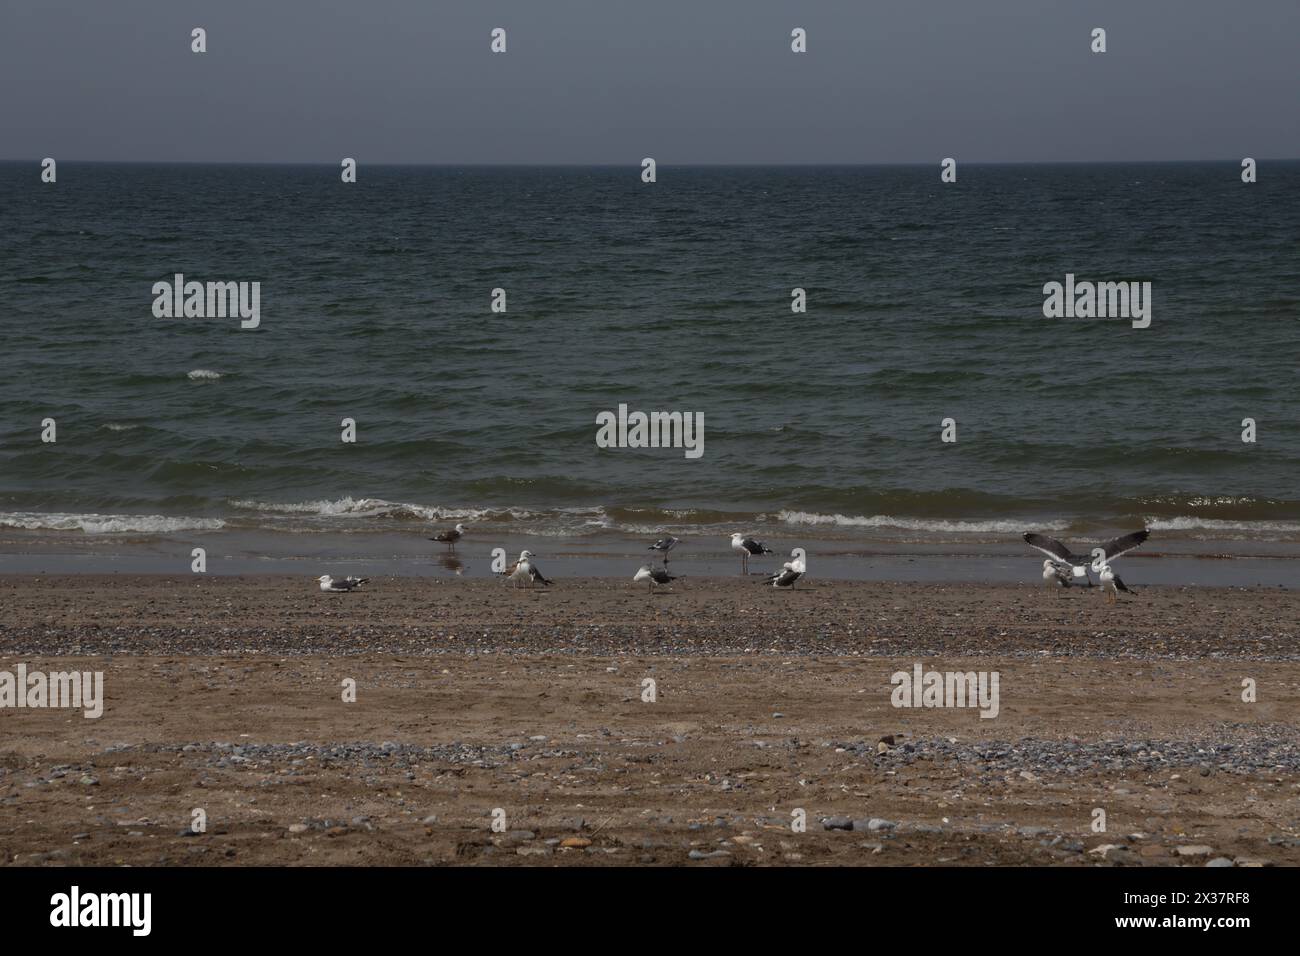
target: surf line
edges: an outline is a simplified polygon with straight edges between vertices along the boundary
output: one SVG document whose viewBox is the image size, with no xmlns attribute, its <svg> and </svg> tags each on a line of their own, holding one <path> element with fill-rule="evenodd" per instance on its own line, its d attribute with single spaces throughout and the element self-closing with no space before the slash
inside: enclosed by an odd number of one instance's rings
<svg viewBox="0 0 1300 956">
<path fill-rule="evenodd" d="M 704 454 L 704 425 L 702 412 L 655 411 L 648 414 L 641 411 L 628 411 L 627 403 L 620 403 L 617 411 L 601 411 L 595 416 L 597 425 L 596 444 L 598 448 L 683 448 L 685 459 L 699 459 Z"/>
</svg>

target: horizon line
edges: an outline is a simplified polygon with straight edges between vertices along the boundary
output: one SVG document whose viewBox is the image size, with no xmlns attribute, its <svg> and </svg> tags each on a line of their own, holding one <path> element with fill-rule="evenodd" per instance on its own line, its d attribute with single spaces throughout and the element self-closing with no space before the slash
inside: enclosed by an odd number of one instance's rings
<svg viewBox="0 0 1300 956">
<path fill-rule="evenodd" d="M 626 163 L 604 162 L 499 162 L 495 161 L 417 162 L 396 161 L 374 162 L 357 160 L 357 166 L 401 168 L 535 168 L 640 169 L 642 160 L 634 160 Z M 941 160 L 925 161 L 850 162 L 840 161 L 748 162 L 690 162 L 672 163 L 656 161 L 657 168 L 847 168 L 894 167 L 928 167 L 941 164 Z M 345 156 L 335 161 L 249 160 L 64 159 L 54 158 L 60 163 L 116 165 L 195 166 L 266 166 L 338 168 Z M 1240 164 L 1245 157 L 1201 159 L 1009 160 L 957 160 L 958 166 L 1071 166 L 1210 164 Z M 41 164 L 45 157 L 20 157 L 16 158 L 0 158 L 0 164 Z M 1258 163 L 1300 163 L 1300 157 L 1251 157 Z"/>
</svg>

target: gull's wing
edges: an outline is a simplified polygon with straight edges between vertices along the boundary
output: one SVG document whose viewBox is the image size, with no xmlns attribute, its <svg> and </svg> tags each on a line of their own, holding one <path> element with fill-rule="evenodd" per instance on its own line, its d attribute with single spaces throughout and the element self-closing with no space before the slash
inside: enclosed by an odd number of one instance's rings
<svg viewBox="0 0 1300 956">
<path fill-rule="evenodd" d="M 1064 544 L 1051 537 L 1031 532 L 1023 535 L 1024 540 L 1032 547 L 1044 553 L 1053 559 L 1066 564 L 1072 565 L 1083 559 L 1075 557 Z"/>
<path fill-rule="evenodd" d="M 1107 561 L 1112 561 L 1142 544 L 1149 536 L 1149 531 L 1144 529 L 1115 539 L 1104 545 L 1103 550 Z"/>
</svg>

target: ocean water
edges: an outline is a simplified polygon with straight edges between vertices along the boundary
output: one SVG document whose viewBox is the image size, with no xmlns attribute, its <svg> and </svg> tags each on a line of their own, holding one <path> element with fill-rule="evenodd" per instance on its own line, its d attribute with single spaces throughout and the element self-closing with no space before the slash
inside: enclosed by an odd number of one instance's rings
<svg viewBox="0 0 1300 956">
<path fill-rule="evenodd" d="M 665 532 L 716 537 L 731 530 L 864 541 L 1013 540 L 1028 526 L 1079 536 L 1145 524 L 1166 537 L 1300 543 L 1300 162 L 1261 162 L 1258 184 L 1242 185 L 1237 163 L 960 166 L 958 184 L 941 185 L 936 167 L 668 168 L 643 185 L 638 168 L 361 168 L 357 184 L 342 185 L 337 167 L 60 164 L 58 184 L 41 184 L 37 163 L 0 163 L 0 408 L 0 532 L 50 537 L 354 532 L 419 534 L 457 519 L 502 537 L 628 538 Z M 1135 330 L 1127 320 L 1044 318 L 1043 285 L 1072 273 L 1080 280 L 1152 282 L 1151 327 Z M 260 327 L 242 331 L 237 319 L 154 317 L 152 285 L 180 271 L 190 281 L 260 281 Z M 679 449 L 597 448 L 596 415 L 619 408 L 702 414 L 705 453 L 693 461 Z M 807 314 L 791 313 L 792 288 L 807 290 Z M 41 442 L 42 419 L 57 420 L 57 443 Z M 356 419 L 357 442 L 341 442 L 341 419 Z M 957 442 L 940 442 L 941 420 L 956 420 Z M 1242 443 L 1242 419 L 1257 421 L 1258 442 Z M 506 313 L 489 310 L 496 287 L 506 289 Z"/>
</svg>

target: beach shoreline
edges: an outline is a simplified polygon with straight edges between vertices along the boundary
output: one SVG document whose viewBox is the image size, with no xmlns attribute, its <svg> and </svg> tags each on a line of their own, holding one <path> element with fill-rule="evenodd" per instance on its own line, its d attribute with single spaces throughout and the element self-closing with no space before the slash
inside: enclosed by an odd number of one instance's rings
<svg viewBox="0 0 1300 956">
<path fill-rule="evenodd" d="M 989 658 L 1052 655 L 1136 659 L 1300 660 L 1300 591 L 1277 588 L 1145 587 L 1109 606 L 1098 588 L 1050 588 L 1040 583 L 1016 585 L 802 580 L 791 592 L 772 588 L 758 575 L 707 578 L 681 577 L 667 591 L 607 578 L 555 579 L 550 587 L 521 588 L 504 579 L 372 578 L 359 592 L 323 594 L 314 579 L 301 576 L 0 575 L 0 601 L 6 607 L 0 635 L 9 654 L 188 654 L 266 653 L 344 655 L 379 651 L 408 654 L 477 653 L 630 653 L 664 655 L 780 654 L 866 656 L 936 652 Z"/>
<path fill-rule="evenodd" d="M 550 577 L 629 579 L 643 563 L 660 563 L 662 556 L 647 547 L 657 536 L 635 536 L 613 532 L 545 536 L 470 527 L 454 549 L 429 540 L 437 529 L 284 532 L 226 530 L 158 535 L 0 530 L 0 573 L 165 575 L 191 572 L 196 549 L 203 549 L 206 576 L 349 575 L 460 579 L 492 579 L 494 562 L 513 561 L 525 548 L 536 554 Z M 809 580 L 987 584 L 1037 583 L 1043 557 L 1012 533 L 975 535 L 831 533 L 821 528 L 770 528 L 757 535 L 774 553 L 753 559 L 751 570 L 773 572 L 800 546 L 809 555 Z M 1122 560 L 1134 584 L 1246 587 L 1293 586 L 1300 578 L 1300 541 L 1243 534 L 1228 536 L 1162 532 Z M 739 561 L 725 534 L 685 535 L 670 556 L 671 571 L 690 577 L 739 577 Z M 1119 533 L 1118 529 L 1104 536 L 1064 539 L 1082 550 Z"/>
<path fill-rule="evenodd" d="M 790 593 L 735 579 L 683 580 L 664 595 L 605 579 L 574 579 L 531 591 L 496 581 L 381 578 L 355 593 L 324 594 L 300 577 L 0 575 L 0 670 L 102 672 L 104 716 L 92 720 L 64 709 L 0 709 L 0 839 L 5 864 L 161 865 L 340 864 L 478 865 L 914 865 L 1198 865 L 1213 857 L 1244 865 L 1300 864 L 1299 780 L 1300 593 L 1278 589 L 1153 588 L 1110 608 L 1099 593 L 1025 586 L 813 582 Z M 893 676 L 921 668 L 1000 675 L 996 717 L 971 708 L 896 708 Z M 206 832 L 188 830 L 194 809 L 205 810 Z M 1242 679 L 1256 681 L 1256 703 L 1243 701 Z M 1099 807 L 1110 819 L 1105 833 L 1091 829 Z M 504 812 L 505 832 L 491 829 L 496 810 Z M 807 831 L 790 829 L 800 811 Z"/>
</svg>

